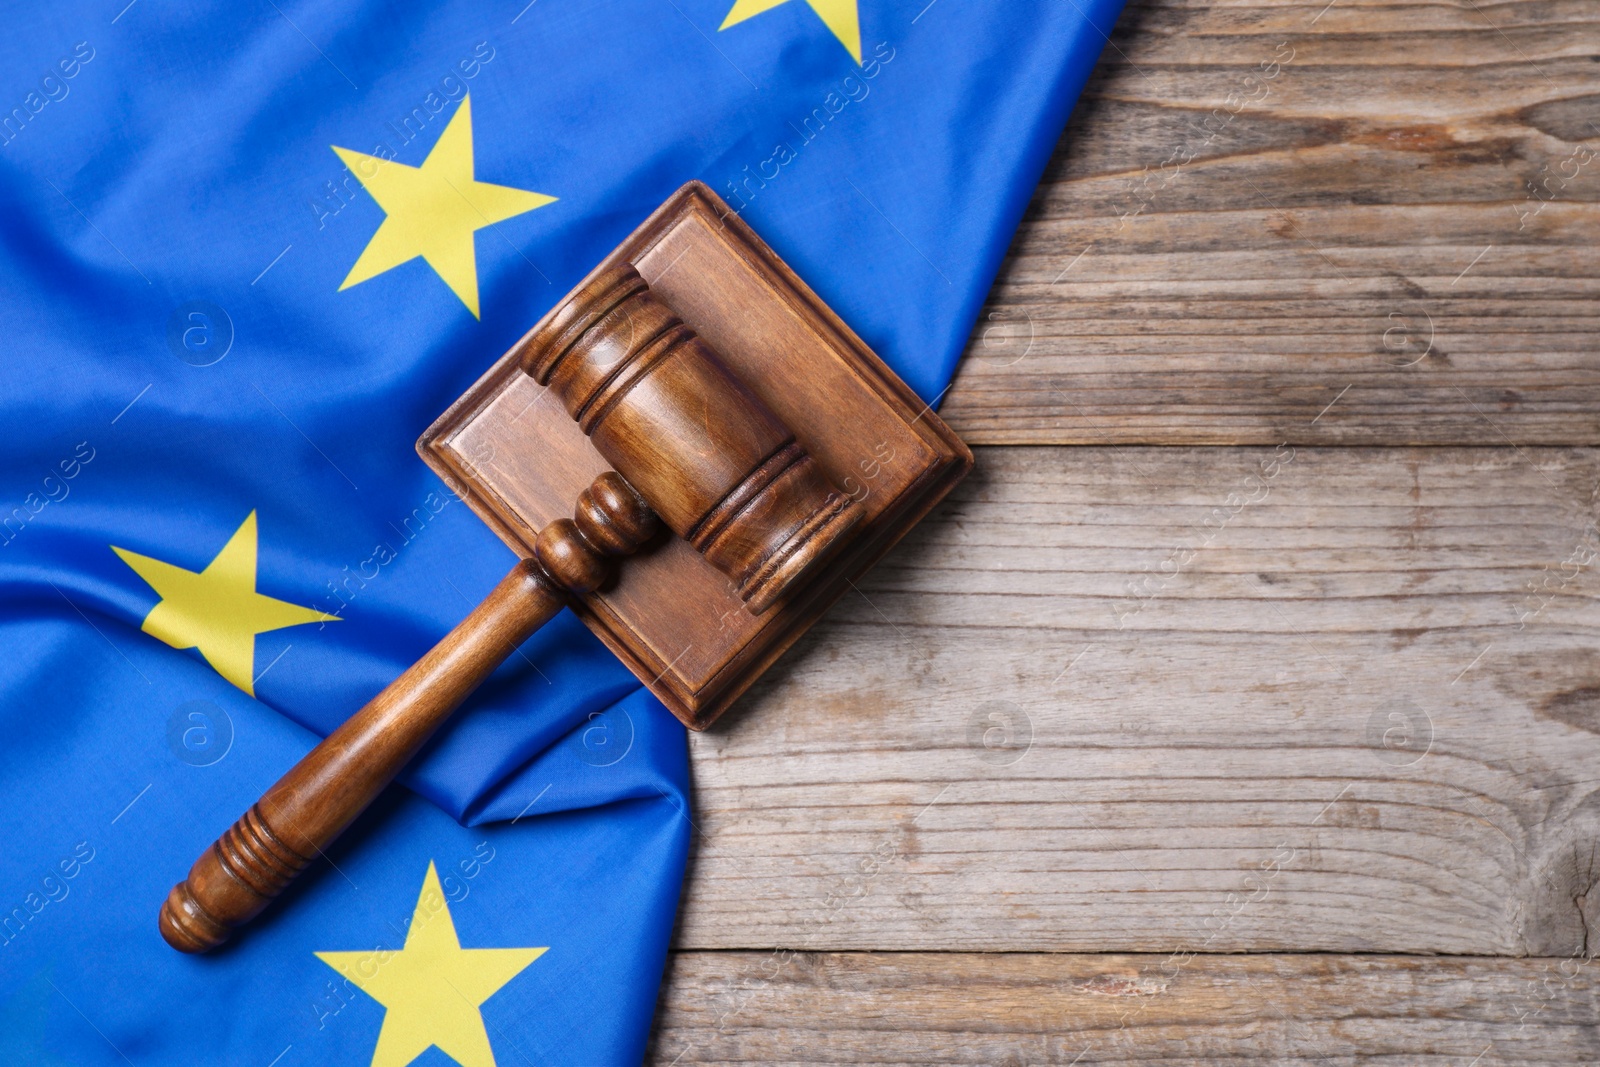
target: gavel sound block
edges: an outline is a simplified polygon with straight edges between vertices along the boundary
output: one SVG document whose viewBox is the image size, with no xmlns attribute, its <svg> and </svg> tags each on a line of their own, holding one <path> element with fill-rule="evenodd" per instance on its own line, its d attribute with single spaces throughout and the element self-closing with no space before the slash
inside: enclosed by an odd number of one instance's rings
<svg viewBox="0 0 1600 1067">
<path fill-rule="evenodd" d="M 495 590 L 437 646 L 306 756 L 206 852 L 163 904 L 159 928 L 172 947 L 191 952 L 209 950 L 261 911 L 369 805 L 462 701 L 523 641 L 563 607 L 570 607 L 684 723 L 703 730 L 971 469 L 972 455 L 954 434 L 706 187 L 696 181 L 679 190 L 460 398 L 418 441 L 418 452 L 522 558 Z"/>
</svg>

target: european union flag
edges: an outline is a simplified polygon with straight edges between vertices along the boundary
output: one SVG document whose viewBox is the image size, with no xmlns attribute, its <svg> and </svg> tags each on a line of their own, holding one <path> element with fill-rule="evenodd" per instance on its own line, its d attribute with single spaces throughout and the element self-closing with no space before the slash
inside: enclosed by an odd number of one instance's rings
<svg viewBox="0 0 1600 1067">
<path fill-rule="evenodd" d="M 508 550 L 411 452 L 417 434 L 672 190 L 696 177 L 714 188 L 927 400 L 940 396 L 1017 220 L 1120 4 L 1112 0 L 555 0 L 407 5 L 290 0 L 167 7 L 150 0 L 57 3 L 20 15 L 0 41 L 0 305 L 6 346 L 0 364 L 0 590 L 3 612 L 0 912 L 0 1061 L 27 1064 L 623 1064 L 642 1058 L 691 838 L 684 732 L 570 614 L 523 646 L 334 852 L 237 940 L 207 957 L 180 956 L 157 936 L 158 906 L 200 851 L 303 753 L 441 637 L 510 566 Z"/>
</svg>

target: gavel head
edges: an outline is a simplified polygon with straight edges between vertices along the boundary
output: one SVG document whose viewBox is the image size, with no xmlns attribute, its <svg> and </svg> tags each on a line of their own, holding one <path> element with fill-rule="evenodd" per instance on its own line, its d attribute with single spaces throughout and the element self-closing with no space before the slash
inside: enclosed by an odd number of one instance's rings
<svg viewBox="0 0 1600 1067">
<path fill-rule="evenodd" d="M 553 391 L 605 460 L 641 494 L 663 521 L 732 580 L 749 611 L 758 615 L 778 600 L 803 574 L 844 545 L 863 512 L 857 503 L 834 487 L 823 470 L 767 405 L 734 376 L 712 348 L 656 297 L 630 263 L 606 269 L 572 295 L 523 346 L 522 370 Z"/>
</svg>

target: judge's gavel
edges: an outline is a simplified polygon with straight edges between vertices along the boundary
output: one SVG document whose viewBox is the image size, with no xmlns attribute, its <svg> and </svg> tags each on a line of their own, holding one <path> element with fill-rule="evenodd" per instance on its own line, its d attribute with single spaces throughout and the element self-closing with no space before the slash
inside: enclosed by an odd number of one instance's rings
<svg viewBox="0 0 1600 1067">
<path fill-rule="evenodd" d="M 521 369 L 554 392 L 611 467 L 578 496 L 574 518 L 550 522 L 537 535 L 533 557 L 521 560 L 482 602 L 436 646 L 305 756 L 196 861 L 186 879 L 173 888 L 160 911 L 160 933 L 178 951 L 201 952 L 216 946 L 260 912 L 355 820 L 463 701 L 511 652 L 566 604 L 599 588 L 611 572 L 611 558 L 631 554 L 652 538 L 659 519 L 733 581 L 749 612 L 759 614 L 774 604 L 803 575 L 843 546 L 863 511 L 836 487 L 768 406 L 738 380 L 706 343 L 655 296 L 632 266 L 625 263 L 602 272 L 571 296 L 524 345 Z"/>
</svg>

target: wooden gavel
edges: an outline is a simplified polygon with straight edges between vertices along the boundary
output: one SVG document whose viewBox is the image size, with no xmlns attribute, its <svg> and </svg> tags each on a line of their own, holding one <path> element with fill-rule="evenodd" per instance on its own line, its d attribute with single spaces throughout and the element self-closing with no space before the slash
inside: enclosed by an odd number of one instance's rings
<svg viewBox="0 0 1600 1067">
<path fill-rule="evenodd" d="M 749 612 L 759 615 L 778 601 L 800 578 L 841 549 L 863 514 L 859 505 L 834 487 L 827 475 L 768 406 L 736 378 L 712 348 L 656 297 L 633 267 L 625 263 L 602 272 L 568 299 L 523 346 L 521 369 L 556 394 L 611 469 L 579 495 L 573 518 L 550 522 L 537 535 L 533 557 L 521 560 L 484 600 L 436 646 L 305 756 L 196 861 L 186 879 L 173 888 L 160 911 L 160 933 L 181 952 L 206 952 L 262 911 L 367 808 L 461 703 L 513 650 L 570 602 L 603 586 L 615 558 L 632 554 L 653 537 L 659 519 L 731 580 Z"/>
</svg>

